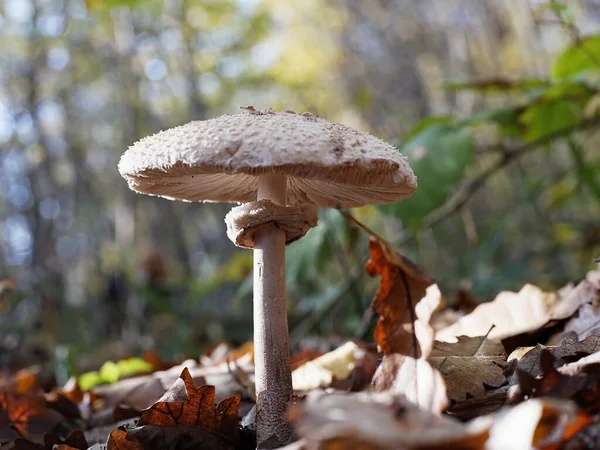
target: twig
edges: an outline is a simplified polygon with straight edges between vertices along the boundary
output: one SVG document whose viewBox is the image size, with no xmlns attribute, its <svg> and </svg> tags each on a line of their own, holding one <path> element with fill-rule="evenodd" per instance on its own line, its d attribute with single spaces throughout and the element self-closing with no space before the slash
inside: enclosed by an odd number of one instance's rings
<svg viewBox="0 0 600 450">
<path fill-rule="evenodd" d="M 339 205 L 337 208 L 344 218 L 355 226 L 359 228 L 377 239 L 381 241 L 386 241 L 381 236 L 365 225 L 352 216 L 348 211 L 342 209 Z"/>
<path fill-rule="evenodd" d="M 491 332 L 495 327 L 495 326 L 493 323 L 491 326 L 484 337 L 482 339 L 480 343 L 476 349 L 473 353 L 472 356 L 475 356 L 480 352 L 488 338 L 488 337 Z"/>
<path fill-rule="evenodd" d="M 547 144 L 557 139 L 567 136 L 573 132 L 585 130 L 600 125 L 600 117 L 596 116 L 591 118 L 583 120 L 573 126 L 558 130 L 539 139 L 510 149 L 503 153 L 502 157 L 470 181 L 459 191 L 443 206 L 431 214 L 424 222 L 422 228 L 427 228 L 436 226 L 457 212 L 485 185 L 486 181 L 498 171 L 506 166 L 516 159 L 533 150 L 542 145 Z M 361 223 L 359 226 L 364 227 Z"/>
</svg>

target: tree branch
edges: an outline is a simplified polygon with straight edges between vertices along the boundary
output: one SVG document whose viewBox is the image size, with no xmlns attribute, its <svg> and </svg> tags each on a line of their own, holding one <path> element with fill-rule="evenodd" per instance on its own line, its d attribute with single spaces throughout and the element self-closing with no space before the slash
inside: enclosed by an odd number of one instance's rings
<svg viewBox="0 0 600 450">
<path fill-rule="evenodd" d="M 500 159 L 483 171 L 477 176 L 469 181 L 457 192 L 441 207 L 429 215 L 423 223 L 422 228 L 427 228 L 436 226 L 460 210 L 485 184 L 487 180 L 497 172 L 525 154 L 541 146 L 567 136 L 574 132 L 590 129 L 600 125 L 600 117 L 596 116 L 591 118 L 583 120 L 573 126 L 558 130 L 539 139 L 504 151 Z"/>
</svg>

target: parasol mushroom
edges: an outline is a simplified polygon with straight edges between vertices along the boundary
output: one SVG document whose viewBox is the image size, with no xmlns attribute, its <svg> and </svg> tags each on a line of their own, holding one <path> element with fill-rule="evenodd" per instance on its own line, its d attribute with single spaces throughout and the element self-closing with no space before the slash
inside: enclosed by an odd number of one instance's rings
<svg viewBox="0 0 600 450">
<path fill-rule="evenodd" d="M 370 135 L 326 120 L 309 113 L 262 111 L 247 106 L 242 113 L 194 122 L 161 132 L 136 142 L 123 154 L 119 164 L 119 170 L 133 191 L 177 200 L 240 203 L 226 217 L 228 235 L 237 246 L 254 249 L 254 319 L 255 381 L 257 401 L 257 437 L 259 445 L 265 447 L 285 444 L 293 433 L 285 418 L 287 403 L 292 392 L 285 290 L 285 245 L 299 239 L 317 224 L 317 207 L 354 207 L 395 202 L 411 195 L 416 188 L 416 179 L 405 157 L 394 147 Z"/>
</svg>

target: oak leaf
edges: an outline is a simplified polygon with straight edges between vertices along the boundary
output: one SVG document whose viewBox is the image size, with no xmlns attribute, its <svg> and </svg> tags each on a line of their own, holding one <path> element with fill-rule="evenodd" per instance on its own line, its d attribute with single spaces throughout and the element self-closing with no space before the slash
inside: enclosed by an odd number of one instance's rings
<svg viewBox="0 0 600 450">
<path fill-rule="evenodd" d="M 485 396 L 488 390 L 500 387 L 507 382 L 504 372 L 507 365 L 504 357 L 458 356 L 446 356 L 444 357 L 435 357 L 428 360 L 429 364 L 440 372 L 445 383 L 447 390 L 448 399 L 453 402 L 459 402 L 464 401 L 470 398 L 480 398 Z"/>
<path fill-rule="evenodd" d="M 112 431 L 109 436 L 107 443 L 107 450 L 143 450 L 142 446 L 139 442 L 132 440 L 127 440 L 127 432 L 120 429 Z"/>
<path fill-rule="evenodd" d="M 203 386 L 196 388 L 189 372 L 186 367 L 171 389 L 167 391 L 159 401 L 143 412 L 135 428 L 128 430 L 127 437 L 132 438 L 141 443 L 144 448 L 160 448 L 164 449 L 179 448 L 179 441 L 202 443 L 203 448 L 222 449 L 231 448 L 239 442 L 238 414 L 240 403 L 240 396 L 226 398 L 215 407 L 215 401 L 216 395 L 214 386 Z"/>
</svg>

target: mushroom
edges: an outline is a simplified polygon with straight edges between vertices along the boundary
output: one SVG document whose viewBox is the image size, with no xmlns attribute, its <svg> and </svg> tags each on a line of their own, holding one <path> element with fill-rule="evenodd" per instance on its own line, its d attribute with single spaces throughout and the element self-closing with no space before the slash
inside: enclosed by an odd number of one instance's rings
<svg viewBox="0 0 600 450">
<path fill-rule="evenodd" d="M 285 245 L 299 239 L 317 224 L 317 207 L 354 207 L 395 202 L 411 195 L 416 190 L 416 179 L 405 157 L 394 147 L 373 136 L 326 120 L 309 113 L 297 114 L 291 111 L 279 112 L 245 107 L 243 112 L 204 121 L 195 121 L 142 139 L 131 146 L 121 157 L 119 171 L 134 191 L 176 200 L 239 203 L 226 217 L 228 235 L 236 245 L 254 250 L 254 323 L 255 379 L 257 403 L 257 437 L 259 446 L 274 446 L 286 444 L 292 436 L 292 428 L 285 419 L 286 407 L 292 393 L 285 287 Z"/>
</svg>

